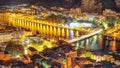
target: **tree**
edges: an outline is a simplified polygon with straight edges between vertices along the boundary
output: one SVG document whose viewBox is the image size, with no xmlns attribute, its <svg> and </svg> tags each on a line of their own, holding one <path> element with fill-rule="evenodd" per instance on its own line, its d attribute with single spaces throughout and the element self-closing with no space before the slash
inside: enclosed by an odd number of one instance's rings
<svg viewBox="0 0 120 68">
<path fill-rule="evenodd" d="M 120 17 L 116 17 L 116 23 L 119 23 L 120 21 Z"/>
<path fill-rule="evenodd" d="M 106 16 L 106 21 L 108 22 L 108 26 L 111 27 L 113 27 L 114 26 L 116 21 L 115 17 L 111 16 Z"/>
<path fill-rule="evenodd" d="M 8 53 L 12 56 L 10 57 L 14 57 L 24 54 L 24 47 L 21 45 L 14 42 L 9 42 L 6 48 L 6 51 L 8 51 Z"/>
</svg>

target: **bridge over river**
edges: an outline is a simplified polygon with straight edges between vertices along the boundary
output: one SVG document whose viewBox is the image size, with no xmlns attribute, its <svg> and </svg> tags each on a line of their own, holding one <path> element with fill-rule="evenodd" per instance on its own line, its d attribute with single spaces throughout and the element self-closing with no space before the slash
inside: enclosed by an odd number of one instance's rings
<svg viewBox="0 0 120 68">
<path fill-rule="evenodd" d="M 18 27 L 20 27 L 31 30 L 34 34 L 38 33 L 42 36 L 51 37 L 56 37 L 60 39 L 62 39 L 71 44 L 75 45 L 77 47 L 84 46 L 86 49 L 91 50 L 91 49 L 94 50 L 99 50 L 101 48 L 102 44 L 102 38 L 100 33 L 102 32 L 102 29 L 98 30 L 91 30 L 89 31 L 85 29 L 79 28 L 69 27 L 61 25 L 60 22 L 55 23 L 57 22 L 53 20 L 45 20 L 41 19 L 37 20 L 32 17 L 34 16 L 30 16 L 12 13 L 0 13 L 0 21 L 5 23 L 11 26 Z"/>
</svg>

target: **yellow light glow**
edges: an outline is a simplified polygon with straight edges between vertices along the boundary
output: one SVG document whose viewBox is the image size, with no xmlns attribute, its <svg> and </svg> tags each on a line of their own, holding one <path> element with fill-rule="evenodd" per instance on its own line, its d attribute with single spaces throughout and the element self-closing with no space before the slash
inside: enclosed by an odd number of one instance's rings
<svg viewBox="0 0 120 68">
<path fill-rule="evenodd" d="M 66 36 L 65 35 L 65 32 L 63 28 L 62 30 L 62 37 Z"/>
<path fill-rule="evenodd" d="M 57 31 L 59 32 L 57 32 L 59 37 L 60 35 L 60 29 L 59 27 Z"/>
<path fill-rule="evenodd" d="M 52 32 L 54 32 L 54 36 L 55 36 L 57 32 L 56 31 L 56 27 L 54 27 L 54 31 Z"/>
<path fill-rule="evenodd" d="M 79 37 L 79 31 L 76 31 L 76 37 Z"/>
</svg>

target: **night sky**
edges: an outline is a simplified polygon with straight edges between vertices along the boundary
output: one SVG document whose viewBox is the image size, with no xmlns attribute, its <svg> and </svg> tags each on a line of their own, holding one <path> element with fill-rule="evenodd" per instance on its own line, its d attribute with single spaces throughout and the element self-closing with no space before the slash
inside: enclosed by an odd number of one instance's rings
<svg viewBox="0 0 120 68">
<path fill-rule="evenodd" d="M 70 4 L 64 3 L 64 0 L 0 0 L 0 5 L 17 5 L 17 4 L 24 4 L 25 3 L 33 4 L 34 3 L 34 4 L 39 4 L 39 3 L 42 4 L 43 6 L 49 6 L 50 7 L 50 6 L 61 6 L 64 7 L 64 5 L 67 5 L 68 7 L 73 7 L 74 6 L 77 5 L 77 7 L 80 7 L 78 3 L 80 3 L 81 0 L 73 0 L 73 4 L 72 5 L 69 5 Z M 108 8 L 108 9 L 113 9 L 113 10 L 118 11 L 120 12 L 120 7 L 119 8 L 116 6 L 115 0 L 110 0 L 108 1 L 108 0 L 101 0 L 103 4 L 103 7 L 105 9 L 105 8 Z M 65 1 L 69 1 L 69 0 L 65 0 Z M 43 1 L 45 1 L 43 2 Z M 78 4 L 78 5 L 77 4 Z"/>
<path fill-rule="evenodd" d="M 14 4 L 12 5 L 16 4 L 27 3 L 28 3 L 34 0 L 0 0 L 0 5 L 7 5 L 5 4 L 10 5 Z"/>
</svg>

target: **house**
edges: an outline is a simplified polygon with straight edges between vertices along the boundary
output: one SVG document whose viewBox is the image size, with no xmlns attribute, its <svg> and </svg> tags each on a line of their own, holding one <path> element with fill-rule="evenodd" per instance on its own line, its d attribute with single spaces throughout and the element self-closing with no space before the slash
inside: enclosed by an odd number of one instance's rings
<svg viewBox="0 0 120 68">
<path fill-rule="evenodd" d="M 5 61 L 10 60 L 10 54 L 4 52 L 0 52 L 0 60 L 4 60 Z"/>
</svg>

